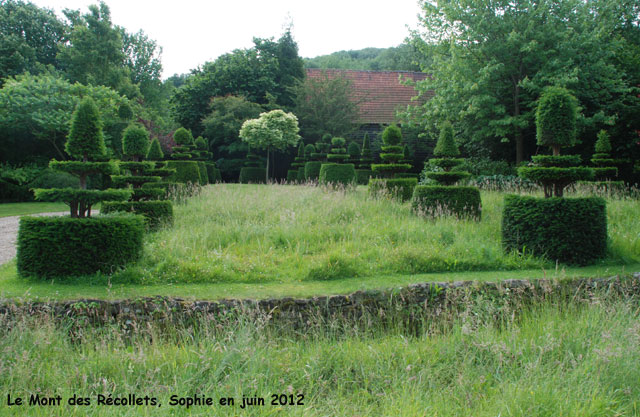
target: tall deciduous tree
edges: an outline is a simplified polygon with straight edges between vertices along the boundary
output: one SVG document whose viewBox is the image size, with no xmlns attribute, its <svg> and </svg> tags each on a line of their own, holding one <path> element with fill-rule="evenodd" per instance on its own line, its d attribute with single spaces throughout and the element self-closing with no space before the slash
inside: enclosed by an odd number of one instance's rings
<svg viewBox="0 0 640 417">
<path fill-rule="evenodd" d="M 281 110 L 274 110 L 266 113 L 261 113 L 259 118 L 245 121 L 242 126 L 239 133 L 240 138 L 245 141 L 253 148 L 266 149 L 267 153 L 266 181 L 268 182 L 270 153 L 271 149 L 283 150 L 290 146 L 295 146 L 300 138 L 297 117 L 291 113 L 286 113 Z"/>
<path fill-rule="evenodd" d="M 593 138 L 601 126 L 614 123 L 619 109 L 628 106 L 634 95 L 621 69 L 615 65 L 614 52 L 618 44 L 599 23 L 600 17 L 594 9 L 595 2 L 572 0 L 553 1 L 549 0 L 500 0 L 489 2 L 478 0 L 463 0 L 454 2 L 422 1 L 422 33 L 414 35 L 414 44 L 428 48 L 431 55 L 435 52 L 433 64 L 424 69 L 433 76 L 418 84 L 422 94 L 433 90 L 436 96 L 423 106 L 411 108 L 408 113 L 425 119 L 429 128 L 434 129 L 438 122 L 451 118 L 464 141 L 465 149 L 475 154 L 495 151 L 505 142 L 519 163 L 524 159 L 527 148 L 532 149 L 535 144 L 534 117 L 537 99 L 544 87 L 551 85 L 565 86 L 574 92 L 582 107 L 582 117 L 577 121 L 582 132 L 593 132 Z"/>
</svg>

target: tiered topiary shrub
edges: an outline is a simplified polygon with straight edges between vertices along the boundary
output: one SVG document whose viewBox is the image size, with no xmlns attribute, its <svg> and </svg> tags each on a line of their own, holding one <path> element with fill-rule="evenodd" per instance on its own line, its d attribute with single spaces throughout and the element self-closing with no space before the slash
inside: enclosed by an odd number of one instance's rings
<svg viewBox="0 0 640 417">
<path fill-rule="evenodd" d="M 89 97 L 79 103 L 74 113 L 65 150 L 75 160 L 63 161 L 51 161 L 50 168 L 78 176 L 80 188 L 50 189 L 37 189 L 33 191 L 38 201 L 64 201 L 70 206 L 70 217 L 21 218 L 17 241 L 18 246 L 17 257 L 18 273 L 22 276 L 31 276 L 45 278 L 89 274 L 99 271 L 109 272 L 139 258 L 142 252 L 143 218 L 138 216 L 103 216 L 91 218 L 91 206 L 105 200 L 127 200 L 133 193 L 129 189 L 87 190 L 87 177 L 92 174 L 111 175 L 118 170 L 113 162 L 91 162 L 103 158 L 106 152 L 98 110 Z"/>
<path fill-rule="evenodd" d="M 122 212 L 131 212 L 143 215 L 147 226 L 149 230 L 157 230 L 161 225 L 173 224 L 173 207 L 171 201 L 165 200 L 166 190 L 161 186 L 153 187 L 153 185 L 160 183 L 162 178 L 173 174 L 172 170 L 161 168 L 156 168 L 154 162 L 141 162 L 142 158 L 148 153 L 149 141 L 149 132 L 141 125 L 130 125 L 123 133 L 123 155 L 130 157 L 132 162 L 120 162 L 120 168 L 129 171 L 129 175 L 112 176 L 113 182 L 117 185 L 124 187 L 133 187 L 132 201 L 124 202 L 104 202 L 101 209 L 103 213 Z M 151 184 L 149 187 L 141 188 L 144 184 Z"/>
<path fill-rule="evenodd" d="M 371 169 L 371 164 L 374 162 L 372 157 L 372 153 L 370 145 L 369 137 L 366 132 L 363 139 L 363 144 L 360 156 L 358 163 L 358 169 L 356 169 L 356 178 L 357 184 L 362 185 L 367 185 L 371 176 L 373 175 L 373 171 Z"/>
<path fill-rule="evenodd" d="M 313 178 L 307 178 L 307 166 L 309 162 L 313 162 L 311 155 L 316 153 L 316 147 L 312 144 L 307 144 L 304 148 L 304 156 L 305 162 L 302 166 L 298 168 L 297 177 L 298 182 L 304 182 L 309 180 L 313 180 Z M 309 174 L 311 175 L 313 174 L 310 170 Z M 319 173 L 319 164 L 318 166 L 318 175 Z M 317 174 L 316 177 L 317 180 Z"/>
<path fill-rule="evenodd" d="M 244 166 L 240 171 L 239 180 L 240 183 L 248 184 L 246 183 L 265 183 L 266 173 L 266 168 L 264 168 L 259 156 L 252 152 L 251 146 L 249 146 L 246 163 L 245 161 Z"/>
<path fill-rule="evenodd" d="M 452 215 L 463 218 L 472 218 L 480 221 L 481 215 L 481 200 L 479 190 L 474 187 L 454 186 L 457 182 L 470 176 L 468 172 L 459 170 L 465 159 L 459 158 L 460 153 L 454 139 L 453 126 L 447 121 L 442 127 L 438 141 L 434 150 L 434 154 L 437 158 L 430 159 L 429 164 L 433 171 L 426 173 L 427 177 L 439 185 L 419 185 L 415 188 L 412 199 L 412 207 L 414 211 L 429 216 Z"/>
<path fill-rule="evenodd" d="M 295 173 L 295 177 L 292 182 L 304 182 L 304 167 L 306 162 L 304 150 L 304 143 L 301 139 L 297 151 L 297 155 L 294 159 L 294 161 L 291 165 L 292 169 L 296 171 Z"/>
<path fill-rule="evenodd" d="M 595 152 L 592 157 L 591 162 L 596 168 L 593 168 L 594 174 L 594 180 L 589 184 L 594 186 L 598 189 L 611 190 L 620 190 L 624 189 L 624 181 L 617 181 L 618 173 L 618 166 L 626 162 L 618 159 L 611 158 L 611 146 L 609 136 L 605 130 L 601 130 L 598 135 L 598 138 L 595 144 Z"/>
<path fill-rule="evenodd" d="M 345 147 L 346 142 L 345 138 L 335 137 L 331 139 L 332 147 L 329 154 L 327 154 L 327 163 L 322 164 L 319 175 L 319 182 L 323 184 L 334 185 L 352 185 L 355 181 L 355 168 L 353 164 L 345 163 L 349 156 Z"/>
<path fill-rule="evenodd" d="M 413 194 L 413 190 L 417 184 L 417 178 L 399 178 L 397 174 L 402 173 L 411 168 L 409 164 L 399 163 L 403 157 L 402 136 L 401 129 L 395 125 L 390 125 L 383 131 L 382 138 L 384 144 L 381 148 L 380 157 L 384 164 L 371 164 L 372 173 L 382 178 L 377 178 L 369 180 L 369 194 L 373 196 L 385 195 L 405 201 L 409 200 Z"/>
<path fill-rule="evenodd" d="M 174 132 L 173 138 L 177 145 L 172 148 L 173 153 L 171 155 L 172 160 L 167 162 L 167 168 L 176 170 L 175 174 L 169 178 L 169 181 L 193 185 L 198 185 L 202 183 L 203 178 L 200 172 L 200 167 L 194 159 L 196 148 L 193 137 L 190 131 L 182 127 Z"/>
<path fill-rule="evenodd" d="M 606 255 L 607 234 L 606 206 L 604 200 L 595 197 L 566 199 L 562 198 L 565 187 L 578 180 L 593 178 L 593 170 L 579 166 L 580 157 L 572 155 L 560 156 L 560 148 L 572 146 L 575 142 L 576 130 L 577 100 L 565 88 L 550 87 L 545 89 L 539 101 L 536 117 L 538 145 L 549 146 L 553 151 L 553 155 L 543 155 L 532 157 L 535 165 L 519 168 L 519 175 L 541 184 L 544 188 L 545 199 L 516 196 L 506 196 L 502 224 L 502 240 L 505 250 L 527 251 L 556 261 L 584 265 Z"/>
<path fill-rule="evenodd" d="M 331 134 L 325 134 L 320 141 L 315 144 L 315 152 L 312 152 L 309 156 L 309 161 L 305 165 L 305 180 L 317 181 L 319 179 L 319 175 L 322 164 L 326 162 L 326 158 L 330 147 Z"/>
</svg>

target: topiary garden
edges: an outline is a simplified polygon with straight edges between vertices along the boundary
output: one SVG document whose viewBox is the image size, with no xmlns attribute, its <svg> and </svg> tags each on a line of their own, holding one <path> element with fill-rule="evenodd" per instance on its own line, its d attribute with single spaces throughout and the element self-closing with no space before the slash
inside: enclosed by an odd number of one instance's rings
<svg viewBox="0 0 640 417">
<path fill-rule="evenodd" d="M 346 139 L 339 137 L 335 137 L 331 139 L 331 151 L 327 154 L 327 163 L 322 164 L 319 173 L 319 183 L 327 185 L 340 185 L 345 186 L 352 185 L 355 180 L 355 168 L 354 164 L 345 162 L 350 158 L 345 147 Z"/>
<path fill-rule="evenodd" d="M 377 178 L 369 180 L 369 194 L 374 196 L 383 195 L 387 195 L 405 202 L 410 199 L 413 194 L 414 187 L 417 185 L 417 178 L 398 178 L 397 174 L 402 173 L 411 168 L 411 165 L 399 162 L 404 158 L 402 142 L 402 134 L 401 129 L 397 126 L 392 124 L 385 129 L 382 134 L 383 145 L 381 148 L 380 159 L 386 163 L 380 164 L 372 164 L 371 169 L 374 174 L 383 178 Z"/>
</svg>

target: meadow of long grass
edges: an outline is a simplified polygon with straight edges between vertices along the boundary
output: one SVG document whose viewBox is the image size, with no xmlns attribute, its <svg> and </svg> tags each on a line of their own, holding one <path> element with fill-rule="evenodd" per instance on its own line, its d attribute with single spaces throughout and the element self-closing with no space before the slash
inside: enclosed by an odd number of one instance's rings
<svg viewBox="0 0 640 417">
<path fill-rule="evenodd" d="M 430 219 L 414 215 L 408 203 L 402 204 L 389 199 L 375 199 L 368 197 L 364 187 L 348 191 L 309 186 L 217 184 L 207 187 L 197 196 L 177 208 L 175 227 L 150 235 L 145 250 L 145 256 L 139 263 L 114 277 L 115 283 L 119 280 L 143 283 L 166 282 L 227 282 L 250 283 L 319 280 L 388 274 L 410 274 L 455 271 L 506 270 L 549 267 L 553 265 L 530 254 L 504 253 L 501 246 L 500 225 L 504 193 L 492 191 L 482 191 L 482 222 L 449 217 Z M 612 198 L 608 202 L 610 246 L 608 263 L 631 263 L 640 261 L 640 224 L 635 220 L 640 213 L 637 200 Z"/>
</svg>

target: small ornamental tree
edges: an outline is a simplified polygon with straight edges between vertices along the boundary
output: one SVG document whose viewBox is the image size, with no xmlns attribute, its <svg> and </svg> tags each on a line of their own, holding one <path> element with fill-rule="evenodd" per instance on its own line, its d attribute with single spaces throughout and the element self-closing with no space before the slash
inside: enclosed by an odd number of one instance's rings
<svg viewBox="0 0 640 417">
<path fill-rule="evenodd" d="M 429 160 L 430 171 L 425 176 L 439 185 L 418 185 L 415 189 L 412 198 L 412 207 L 416 212 L 430 216 L 447 215 L 455 215 L 461 217 L 470 217 L 479 220 L 481 215 L 481 202 L 479 189 L 472 187 L 453 186 L 459 181 L 470 176 L 468 172 L 459 170 L 460 166 L 465 160 L 457 157 L 461 154 L 455 142 L 453 128 L 450 122 L 445 122 L 441 128 L 440 136 L 434 149 L 434 156 L 438 157 Z"/>
<path fill-rule="evenodd" d="M 576 132 L 577 100 L 568 90 L 558 87 L 547 87 L 539 100 L 536 116 L 537 145 L 550 146 L 554 155 L 537 155 L 532 157 L 533 165 L 519 168 L 518 174 L 524 178 L 542 185 L 546 199 L 552 196 L 562 197 L 564 188 L 577 181 L 592 179 L 594 174 L 592 169 L 578 166 L 580 162 L 580 157 L 575 155 L 560 156 L 561 147 L 569 147 L 575 145 Z"/>
<path fill-rule="evenodd" d="M 619 165 L 622 161 L 611 158 L 610 151 L 611 153 L 611 146 L 609 136 L 605 130 L 601 130 L 598 135 L 598 138 L 595 144 L 595 152 L 592 157 L 591 162 L 595 166 L 594 171 L 595 181 L 613 181 L 618 175 L 618 169 L 615 165 Z"/>
<path fill-rule="evenodd" d="M 271 149 L 283 150 L 290 146 L 295 146 L 300 140 L 298 122 L 296 116 L 278 109 L 268 112 L 260 114 L 259 118 L 245 121 L 242 126 L 239 133 L 239 137 L 250 145 L 253 149 L 266 149 L 267 153 L 267 160 L 265 177 L 265 181 L 268 181 Z"/>
<path fill-rule="evenodd" d="M 369 183 L 369 193 L 372 195 L 379 195 L 383 193 L 387 193 L 392 197 L 399 198 L 403 201 L 410 199 L 413 193 L 413 189 L 417 183 L 417 178 L 396 178 L 396 174 L 405 172 L 412 167 L 408 164 L 400 163 L 403 157 L 402 134 L 401 128 L 393 124 L 384 129 L 382 135 L 383 145 L 381 148 L 380 158 L 385 163 L 379 164 L 372 164 L 371 168 L 374 174 L 382 178 L 372 179 Z"/>
<path fill-rule="evenodd" d="M 35 200 L 44 201 L 63 201 L 70 206 L 70 217 L 75 218 L 91 217 L 91 206 L 101 201 L 110 200 L 127 200 L 131 194 L 131 190 L 87 190 L 87 176 L 94 174 L 109 175 L 117 173 L 117 166 L 111 162 L 94 162 L 95 159 L 102 159 L 106 153 L 99 114 L 97 109 L 92 99 L 86 97 L 78 105 L 72 117 L 72 122 L 65 148 L 68 154 L 76 160 L 62 161 L 51 160 L 50 169 L 66 172 L 79 178 L 80 189 L 34 189 Z"/>
<path fill-rule="evenodd" d="M 503 212 L 502 229 L 502 241 L 505 251 L 528 251 L 540 256 L 547 256 L 550 260 L 584 265 L 590 263 L 606 254 L 607 240 L 607 221 L 605 200 L 598 198 L 562 198 L 564 188 L 575 181 L 593 178 L 593 169 L 580 167 L 580 157 L 576 155 L 559 155 L 560 148 L 574 145 L 576 130 L 577 101 L 565 88 L 551 87 L 545 89 L 539 100 L 536 119 L 538 144 L 551 147 L 554 155 L 539 155 L 532 157 L 534 165 L 520 168 L 518 172 L 521 177 L 543 184 L 545 199 L 512 195 L 506 196 Z M 603 140 L 598 148 L 602 150 L 607 149 Z"/>
</svg>

